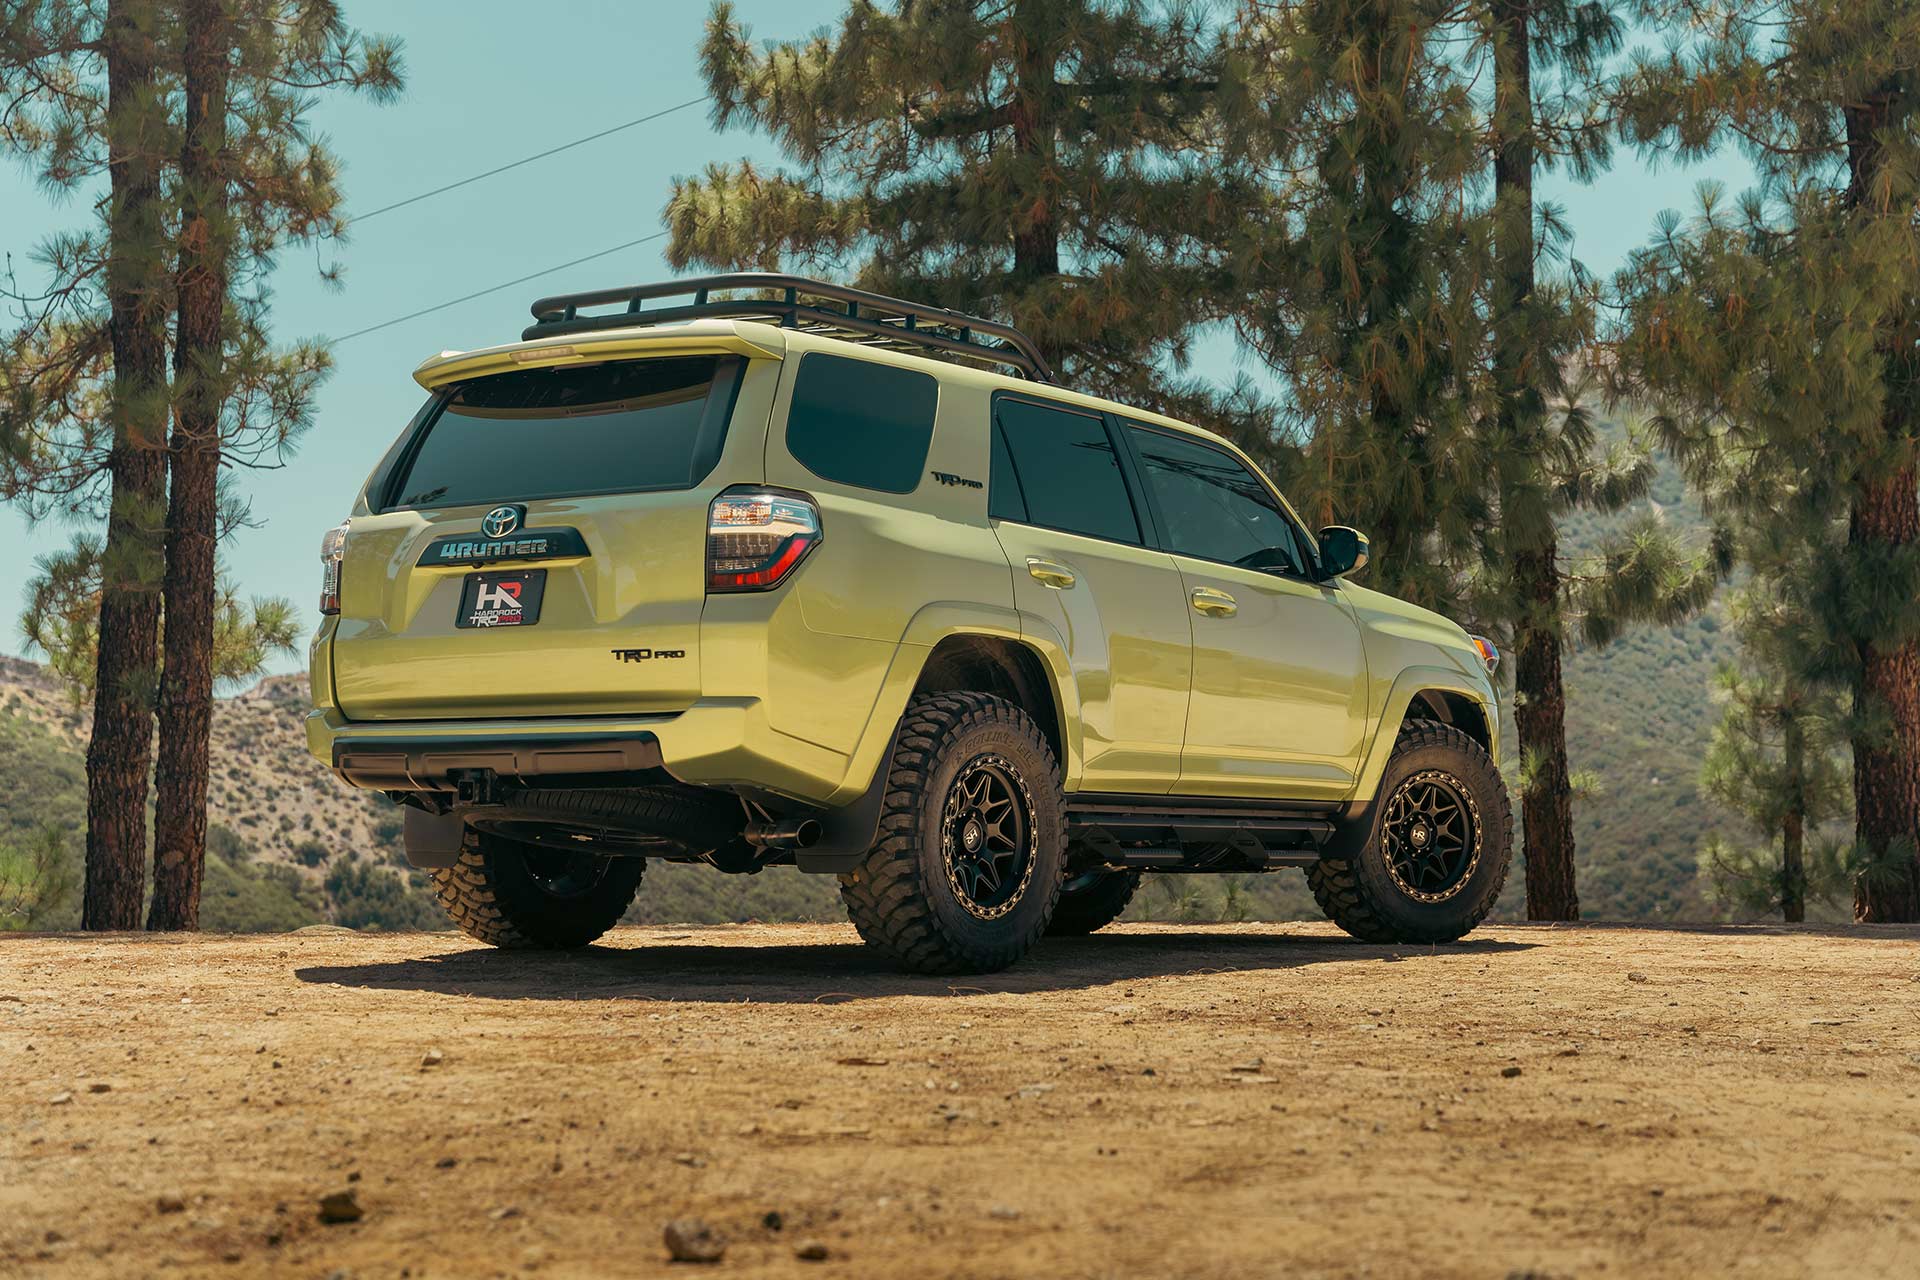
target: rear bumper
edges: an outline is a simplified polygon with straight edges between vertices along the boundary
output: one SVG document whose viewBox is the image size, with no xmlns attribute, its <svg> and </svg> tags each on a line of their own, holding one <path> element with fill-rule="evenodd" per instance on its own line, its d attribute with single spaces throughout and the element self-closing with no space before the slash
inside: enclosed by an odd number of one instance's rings
<svg viewBox="0 0 1920 1280">
<path fill-rule="evenodd" d="M 407 737 L 362 735 L 348 730 L 331 739 L 329 763 L 336 774 L 352 785 L 369 789 L 427 791 L 450 790 L 457 774 L 488 770 L 502 780 L 530 782 L 540 778 L 644 772 L 665 766 L 658 738 L 648 733 L 620 734 L 530 735 L 518 738 L 465 737 L 428 734 Z"/>
<path fill-rule="evenodd" d="M 453 791 L 453 774 L 485 769 L 510 782 L 577 778 L 586 786 L 597 780 L 615 786 L 618 776 L 662 768 L 681 782 L 703 786 L 755 786 L 818 805 L 831 803 L 848 780 L 849 757 L 773 729 L 759 699 L 715 699 L 700 702 L 680 713 L 626 718 L 605 717 L 505 720 L 376 722 L 346 720 L 336 708 L 312 711 L 306 722 L 309 751 L 350 785 L 386 791 Z"/>
</svg>

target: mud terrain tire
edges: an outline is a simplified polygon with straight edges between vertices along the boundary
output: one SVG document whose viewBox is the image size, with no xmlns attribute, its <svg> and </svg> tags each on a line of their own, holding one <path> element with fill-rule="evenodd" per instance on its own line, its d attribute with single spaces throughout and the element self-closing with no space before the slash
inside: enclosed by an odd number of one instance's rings
<svg viewBox="0 0 1920 1280">
<path fill-rule="evenodd" d="M 500 835 L 469 829 L 455 865 L 431 872 L 438 902 L 457 926 L 478 940 L 506 949 L 572 949 L 593 943 L 617 923 L 636 896 L 647 860 L 636 856 L 607 857 L 548 849 Z M 666 837 L 683 839 L 690 847 L 711 842 L 717 818 L 715 807 L 665 789 L 613 793 L 557 792 L 540 795 L 539 806 L 556 814 L 618 811 L 623 817 L 643 821 Z"/>
<path fill-rule="evenodd" d="M 919 694 L 908 705 L 892 752 L 878 839 L 861 867 L 839 878 L 849 917 L 865 941 L 911 971 L 940 974 L 994 972 L 1017 962 L 1044 934 L 1060 891 L 1064 866 L 1064 810 L 1058 766 L 1047 739 L 1024 711 L 1005 699 L 970 691 Z"/>
<path fill-rule="evenodd" d="M 1424 720 L 1403 724 L 1381 783 L 1367 835 L 1352 858 L 1323 858 L 1308 870 L 1309 885 L 1326 916 L 1355 938 L 1376 943 L 1435 943 L 1456 941 L 1477 926 L 1492 908 L 1505 883 L 1511 861 L 1512 815 L 1505 784 L 1482 745 L 1452 726 Z M 1452 872 L 1421 862 L 1419 855 L 1437 837 L 1423 834 L 1417 842 L 1409 836 L 1448 827 L 1424 821 L 1426 809 L 1459 815 L 1454 819 L 1466 832 Z"/>
<path fill-rule="evenodd" d="M 1047 936 L 1083 936 L 1093 933 L 1118 919 L 1133 898 L 1140 882 L 1139 871 L 1093 872 L 1087 883 L 1076 888 L 1071 880 L 1063 889 L 1047 930 Z"/>
</svg>

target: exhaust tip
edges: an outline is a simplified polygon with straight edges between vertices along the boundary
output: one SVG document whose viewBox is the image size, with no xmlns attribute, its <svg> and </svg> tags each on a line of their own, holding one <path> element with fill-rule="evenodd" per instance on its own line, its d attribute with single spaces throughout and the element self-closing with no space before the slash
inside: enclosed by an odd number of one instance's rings
<svg viewBox="0 0 1920 1280">
<path fill-rule="evenodd" d="M 756 847 L 770 849 L 805 849 L 817 844 L 824 834 L 822 824 L 811 816 L 768 823 L 748 823 L 743 833 L 747 842 Z"/>
</svg>

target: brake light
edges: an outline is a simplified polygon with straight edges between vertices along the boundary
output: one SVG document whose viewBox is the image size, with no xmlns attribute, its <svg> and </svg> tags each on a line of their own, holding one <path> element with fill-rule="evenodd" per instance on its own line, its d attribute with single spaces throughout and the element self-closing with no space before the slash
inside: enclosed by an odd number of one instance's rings
<svg viewBox="0 0 1920 1280">
<path fill-rule="evenodd" d="M 320 596 L 320 612 L 324 615 L 337 615 L 340 611 L 340 591 L 341 569 L 349 524 L 345 522 L 327 531 L 323 537 L 320 554 L 323 567 L 323 578 Z"/>
<path fill-rule="evenodd" d="M 740 489 L 723 492 L 710 505 L 707 541 L 707 583 L 709 592 L 735 592 L 767 590 L 785 580 L 823 538 L 820 514 L 812 500 L 801 494 L 763 489 Z"/>
</svg>

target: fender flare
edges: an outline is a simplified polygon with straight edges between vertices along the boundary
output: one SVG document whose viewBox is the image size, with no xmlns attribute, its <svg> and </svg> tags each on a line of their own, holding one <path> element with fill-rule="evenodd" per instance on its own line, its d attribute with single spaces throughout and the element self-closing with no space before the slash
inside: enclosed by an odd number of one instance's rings
<svg viewBox="0 0 1920 1280">
<path fill-rule="evenodd" d="M 1062 774 L 1066 790 L 1077 789 L 1084 757 L 1077 690 L 1064 643 L 1051 626 L 1032 616 L 1012 609 L 965 602 L 935 602 L 922 607 L 912 616 L 895 650 L 866 723 L 849 761 L 842 784 L 826 802 L 831 809 L 857 804 L 880 780 L 877 774 L 888 752 L 896 729 L 931 654 L 941 641 L 957 636 L 977 636 L 1018 644 L 1037 655 L 1045 672 L 1063 745 Z"/>
<path fill-rule="evenodd" d="M 1404 669 L 1391 686 L 1375 724 L 1350 801 L 1343 816 L 1349 826 L 1372 809 L 1376 794 L 1407 712 L 1416 695 L 1431 690 L 1462 696 L 1479 707 L 1487 722 L 1492 756 L 1497 767 L 1499 760 L 1499 723 L 1497 709 L 1489 701 L 1485 687 L 1457 668 L 1418 666 Z"/>
</svg>

